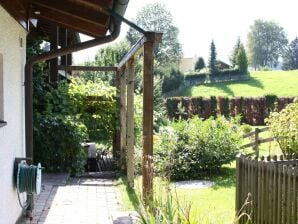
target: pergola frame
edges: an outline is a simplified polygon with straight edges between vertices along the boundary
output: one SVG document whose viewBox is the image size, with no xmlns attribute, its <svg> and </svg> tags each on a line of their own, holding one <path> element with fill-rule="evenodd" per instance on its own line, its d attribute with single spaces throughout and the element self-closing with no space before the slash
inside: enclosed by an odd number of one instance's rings
<svg viewBox="0 0 298 224">
<path fill-rule="evenodd" d="M 162 41 L 162 33 L 146 32 L 115 67 L 87 66 L 59 66 L 59 69 L 70 71 L 111 71 L 116 72 L 117 90 L 119 98 L 117 106 L 118 106 L 120 132 L 118 136 L 118 150 L 120 153 L 119 164 L 122 169 L 126 168 L 129 188 L 134 186 L 134 73 L 135 59 L 143 52 L 143 141 L 142 164 L 142 192 L 144 202 L 147 203 L 153 198 L 153 169 L 152 165 L 153 159 L 153 83 L 154 75 L 153 71 L 154 65 L 154 46 Z"/>
</svg>

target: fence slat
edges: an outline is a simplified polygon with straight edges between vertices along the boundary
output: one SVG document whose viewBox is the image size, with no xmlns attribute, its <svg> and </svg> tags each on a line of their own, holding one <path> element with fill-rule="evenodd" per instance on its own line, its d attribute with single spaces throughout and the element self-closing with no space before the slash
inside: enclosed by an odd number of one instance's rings
<svg viewBox="0 0 298 224">
<path fill-rule="evenodd" d="M 283 166 L 282 179 L 282 223 L 285 224 L 286 224 L 286 201 L 287 197 L 286 192 L 286 176 L 287 178 L 286 173 L 286 166 Z"/>
<path fill-rule="evenodd" d="M 288 224 L 292 223 L 297 224 L 298 219 L 297 202 L 298 196 L 297 189 L 297 184 L 298 166 L 292 166 L 293 159 L 291 156 L 286 158 L 290 160 L 283 161 L 284 157 L 280 156 L 280 161 L 277 161 L 277 157 L 267 157 L 266 162 L 262 156 L 259 161 L 257 157 L 253 159 L 242 156 L 236 159 L 236 169 L 237 167 L 236 176 L 236 203 L 235 201 L 236 212 L 239 212 L 248 196 L 250 192 L 252 202 L 242 211 L 251 216 L 252 223 L 261 224 Z M 241 219 L 239 223 L 247 223 L 248 220 L 246 216 Z"/>
<path fill-rule="evenodd" d="M 297 223 L 297 187 L 296 189 L 297 183 L 297 169 L 296 167 L 293 171 L 293 222 L 294 224 Z"/>
</svg>

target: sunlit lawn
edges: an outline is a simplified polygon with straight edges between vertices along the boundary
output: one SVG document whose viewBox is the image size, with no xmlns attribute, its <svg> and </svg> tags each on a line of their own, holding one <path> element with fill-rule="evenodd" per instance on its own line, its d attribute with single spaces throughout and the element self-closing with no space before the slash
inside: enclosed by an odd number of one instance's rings
<svg viewBox="0 0 298 224">
<path fill-rule="evenodd" d="M 186 201 L 191 202 L 192 208 L 192 215 L 197 215 L 203 219 L 205 224 L 207 219 L 207 223 L 232 223 L 235 213 L 235 178 L 236 167 L 235 161 L 228 165 L 224 165 L 219 173 L 210 175 L 210 179 L 216 183 L 213 187 L 206 189 L 176 189 L 178 197 L 180 202 Z M 138 197 L 141 187 L 141 177 L 137 177 L 135 183 L 136 185 L 135 190 L 129 190 L 126 186 L 126 179 L 122 176 L 117 183 L 122 194 L 123 203 L 123 210 L 138 210 L 140 203 Z M 280 155 L 280 150 L 276 142 L 269 143 L 264 143 L 260 145 L 260 155 L 268 156 L 268 154 L 275 155 Z M 271 137 L 271 133 L 267 131 L 260 134 L 260 138 L 266 138 Z M 245 150 L 246 153 L 253 152 L 252 147 Z M 159 185 L 161 180 L 157 178 L 155 180 L 155 184 Z M 243 144 L 247 143 L 252 140 L 248 139 Z M 260 129 L 265 126 L 259 126 Z M 174 186 L 173 189 L 175 191 Z"/>
<path fill-rule="evenodd" d="M 268 94 L 274 94 L 280 96 L 298 96 L 298 70 L 293 71 L 266 71 L 252 72 L 250 73 L 251 79 L 246 81 L 238 81 L 226 82 L 214 84 L 207 84 L 196 86 L 186 88 L 176 93 L 175 92 L 175 96 L 202 96 L 206 97 L 211 96 L 229 96 L 227 97 L 242 96 L 250 97 L 257 96 L 262 96 Z"/>
<path fill-rule="evenodd" d="M 216 183 L 213 187 L 206 189 L 176 189 L 172 186 L 173 191 L 177 191 L 178 198 L 180 203 L 187 202 L 191 202 L 192 211 L 192 215 L 197 215 L 205 221 L 203 223 L 213 223 L 232 223 L 234 216 L 235 192 L 235 163 L 231 163 L 233 164 L 224 166 L 219 175 L 209 178 Z M 138 197 L 141 187 L 140 188 L 141 177 L 136 178 L 136 185 L 135 190 L 130 190 L 126 188 L 126 181 L 125 177 L 121 177 L 118 182 L 118 186 L 122 193 L 123 205 L 123 210 L 138 210 L 139 206 L 139 202 Z M 155 179 L 155 184 L 159 185 L 161 180 L 158 178 Z"/>
</svg>

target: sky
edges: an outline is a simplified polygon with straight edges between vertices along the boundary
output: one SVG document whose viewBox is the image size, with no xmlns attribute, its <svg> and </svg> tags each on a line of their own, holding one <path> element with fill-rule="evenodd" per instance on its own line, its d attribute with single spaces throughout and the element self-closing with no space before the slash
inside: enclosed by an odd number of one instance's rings
<svg viewBox="0 0 298 224">
<path fill-rule="evenodd" d="M 147 4 L 155 2 L 160 2 L 164 3 L 166 7 L 172 14 L 174 23 L 179 28 L 179 34 L 178 38 L 183 48 L 183 57 L 202 57 L 208 62 L 211 41 L 214 40 L 217 52 L 217 58 L 229 63 L 229 56 L 239 36 L 241 40 L 246 46 L 246 38 L 251 26 L 255 19 L 272 20 L 284 28 L 290 42 L 298 35 L 298 26 L 297 28 L 298 14 L 297 12 L 298 4 L 297 0 L 203 0 L 135 0 L 130 0 L 128 7 L 125 14 L 125 18 L 130 19 L 135 18 L 138 11 Z M 87 60 L 93 60 L 98 47 L 79 52 L 74 55 L 75 64 L 81 63 Z M 128 29 L 127 24 L 122 24 L 122 28 L 121 33 L 117 40 L 118 41 L 124 38 Z M 81 40 L 84 41 L 88 39 L 86 36 L 81 36 Z"/>
</svg>

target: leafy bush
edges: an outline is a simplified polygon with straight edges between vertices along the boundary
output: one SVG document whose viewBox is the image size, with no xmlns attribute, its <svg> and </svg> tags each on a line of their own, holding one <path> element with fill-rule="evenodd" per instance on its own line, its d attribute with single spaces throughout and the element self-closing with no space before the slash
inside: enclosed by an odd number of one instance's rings
<svg viewBox="0 0 298 224">
<path fill-rule="evenodd" d="M 172 124 L 170 128 L 166 128 L 159 133 L 159 140 L 155 146 L 155 168 L 158 173 L 163 173 L 171 178 L 176 180 L 185 179 L 193 179 L 204 176 L 210 172 L 218 169 L 224 164 L 228 163 L 235 159 L 235 156 L 239 148 L 239 144 L 241 139 L 238 129 L 239 119 L 232 119 L 229 121 L 222 117 L 219 117 L 215 119 L 210 119 L 203 121 L 197 117 L 195 117 L 187 121 L 180 121 Z"/>
<path fill-rule="evenodd" d="M 40 116 L 35 120 L 34 133 L 34 158 L 35 162 L 41 162 L 46 169 L 46 171 L 53 172 L 69 172 L 74 173 L 83 171 L 84 166 L 86 159 L 84 152 L 81 146 L 81 142 L 87 139 L 87 131 L 86 126 L 71 117 L 56 117 L 50 116 L 46 117 Z"/>
<path fill-rule="evenodd" d="M 165 93 L 169 92 L 173 90 L 175 90 L 179 88 L 182 83 L 183 85 L 184 79 L 184 75 L 178 70 L 172 69 L 169 75 L 165 75 L 163 79 L 162 88 L 162 92 Z"/>
<path fill-rule="evenodd" d="M 267 123 L 270 127 L 284 155 L 290 155 L 294 154 L 297 155 L 298 153 L 298 102 L 297 97 L 294 102 L 294 103 L 288 105 L 288 106 L 278 113 L 277 112 L 271 113 L 269 117 L 266 121 Z"/>
</svg>

